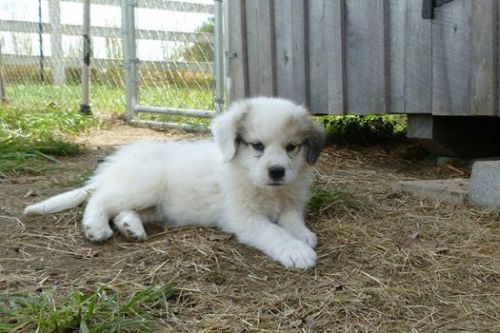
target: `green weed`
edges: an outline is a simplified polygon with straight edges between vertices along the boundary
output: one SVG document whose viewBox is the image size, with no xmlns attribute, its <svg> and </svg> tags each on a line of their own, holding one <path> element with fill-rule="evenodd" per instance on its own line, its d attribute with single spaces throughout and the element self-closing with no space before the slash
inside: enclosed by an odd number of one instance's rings
<svg viewBox="0 0 500 333">
<path fill-rule="evenodd" d="M 327 134 L 327 138 L 330 143 L 343 144 L 356 144 L 360 145 L 377 144 L 381 144 L 405 140 L 406 138 L 406 118 L 402 115 L 386 115 L 382 116 L 374 115 L 357 115 L 355 116 L 328 116 L 321 119 L 325 127 Z"/>
<path fill-rule="evenodd" d="M 175 287 L 167 285 L 146 288 L 124 295 L 109 289 L 101 288 L 92 293 L 86 294 L 79 291 L 74 291 L 60 299 L 59 299 L 56 291 L 45 291 L 39 294 L 20 294 L 0 295 L 0 331 L 21 333 L 28 332 L 53 332 L 57 333 L 76 332 L 86 333 L 103 332 L 151 332 L 151 320 L 156 317 L 168 315 L 166 307 L 167 301 L 177 294 Z"/>
<path fill-rule="evenodd" d="M 97 126 L 99 122 L 94 118 L 83 116 L 71 110 L 61 108 L 56 105 L 48 105 L 42 108 L 31 109 L 16 107 L 6 104 L 0 104 L 0 173 L 11 173 L 33 172 L 37 171 L 29 161 L 51 160 L 56 161 L 52 156 L 72 156 L 81 153 L 80 146 L 66 142 L 66 137 L 70 135 L 78 135 L 92 127 Z"/>
<path fill-rule="evenodd" d="M 333 208 L 337 207 L 342 206 L 349 209 L 359 209 L 359 201 L 353 194 L 343 190 L 339 189 L 330 190 L 313 186 L 311 189 L 311 196 L 308 202 L 307 207 L 307 211 L 312 214 L 320 214 Z"/>
<path fill-rule="evenodd" d="M 68 85 L 60 86 L 29 84 L 20 84 L 16 85 L 7 85 L 6 95 L 12 106 L 28 109 L 43 109 L 49 106 L 75 113 L 79 111 L 81 88 L 79 85 Z M 140 105 L 158 106 L 174 108 L 213 110 L 214 106 L 212 99 L 212 90 L 201 87 L 194 87 L 186 88 L 181 85 L 175 84 L 164 84 L 156 86 L 143 86 L 139 91 Z M 90 104 L 93 112 L 98 114 L 115 113 L 123 113 L 125 110 L 125 88 L 118 86 L 93 85 L 91 88 Z"/>
</svg>

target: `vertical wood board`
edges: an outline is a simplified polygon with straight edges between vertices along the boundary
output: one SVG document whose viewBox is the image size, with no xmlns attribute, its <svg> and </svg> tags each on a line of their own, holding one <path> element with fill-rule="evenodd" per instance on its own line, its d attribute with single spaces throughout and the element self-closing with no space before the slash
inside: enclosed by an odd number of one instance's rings
<svg viewBox="0 0 500 333">
<path fill-rule="evenodd" d="M 346 56 L 346 86 L 347 106 L 350 114 L 380 114 L 388 112 L 386 95 L 389 87 L 387 66 L 386 23 L 386 0 L 351 0 L 346 2 Z"/>
<path fill-rule="evenodd" d="M 227 73 L 228 79 L 229 97 L 231 101 L 234 101 L 248 96 L 248 80 L 247 61 L 246 38 L 247 30 L 246 32 L 245 4 L 245 0 L 233 0 L 228 3 L 228 13 L 229 27 L 231 27 L 231 31 L 229 34 L 228 66 L 229 73 Z"/>
<path fill-rule="evenodd" d="M 471 1 L 470 29 L 471 39 L 470 51 L 471 51 L 471 96 L 470 115 L 495 115 L 497 110 L 498 88 L 498 39 L 497 32 L 498 5 L 497 0 L 483 0 L 479 1 Z"/>
<path fill-rule="evenodd" d="M 421 2 L 412 0 L 390 0 L 389 6 L 389 23 L 390 81 L 390 109 L 392 113 L 432 113 L 432 73 L 431 20 L 424 20 L 421 16 Z"/>
<path fill-rule="evenodd" d="M 500 0 L 455 0 L 435 9 L 435 20 L 421 18 L 422 1 L 417 0 L 235 0 L 230 3 L 230 18 L 231 31 L 230 44 L 233 51 L 242 55 L 231 61 L 231 98 L 257 95 L 280 96 L 308 105 L 315 114 L 372 114 L 395 113 L 446 115 L 500 115 L 498 71 L 500 66 L 498 25 Z"/>
<path fill-rule="evenodd" d="M 309 15 L 309 39 L 308 43 L 309 49 L 309 83 L 310 107 L 314 113 L 321 114 L 346 114 L 345 93 L 345 25 L 344 21 L 345 9 L 345 0 L 318 0 L 316 1 L 309 1 L 308 11 Z"/>
<path fill-rule="evenodd" d="M 306 0 L 292 0 L 288 1 L 275 1 L 275 23 L 276 45 L 276 70 L 277 92 L 278 96 L 291 99 L 298 103 L 306 104 L 306 87 L 308 79 L 306 72 L 307 49 L 306 46 L 306 16 L 307 12 L 305 6 Z"/>
<path fill-rule="evenodd" d="M 404 41 L 405 53 L 404 69 L 405 73 L 405 88 L 404 92 L 405 100 L 405 113 L 426 113 L 428 114 L 432 112 L 432 39 L 431 20 L 423 20 L 421 14 L 421 1 L 409 0 L 405 15 Z"/>
<path fill-rule="evenodd" d="M 274 11 L 274 1 L 270 0 L 245 0 L 246 21 L 248 74 L 249 92 L 250 96 L 276 96 L 275 56 Z"/>
<path fill-rule="evenodd" d="M 432 21 L 432 59 L 433 73 L 432 90 L 433 114 L 438 115 L 466 115 L 470 109 L 470 95 L 471 89 L 470 85 L 471 59 L 471 54 L 470 50 L 471 42 L 470 30 L 471 26 L 468 17 L 470 13 L 471 5 L 470 1 L 455 0 L 435 9 L 435 17 Z"/>
</svg>

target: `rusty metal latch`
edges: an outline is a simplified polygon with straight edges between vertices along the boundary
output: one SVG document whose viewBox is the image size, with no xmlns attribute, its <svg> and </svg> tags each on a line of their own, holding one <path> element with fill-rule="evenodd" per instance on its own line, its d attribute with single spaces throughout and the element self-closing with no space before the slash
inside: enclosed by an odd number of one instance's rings
<svg viewBox="0 0 500 333">
<path fill-rule="evenodd" d="M 434 9 L 443 5 L 449 2 L 454 1 L 452 0 L 423 0 L 422 3 L 422 18 L 425 19 L 433 19 L 434 17 Z"/>
</svg>

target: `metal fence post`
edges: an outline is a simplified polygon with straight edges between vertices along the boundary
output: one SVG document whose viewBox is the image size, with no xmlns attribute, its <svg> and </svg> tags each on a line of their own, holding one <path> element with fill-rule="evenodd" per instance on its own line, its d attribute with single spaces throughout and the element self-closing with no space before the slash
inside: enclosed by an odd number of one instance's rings
<svg viewBox="0 0 500 333">
<path fill-rule="evenodd" d="M 5 90 L 3 78 L 3 74 L 2 59 L 2 44 L 0 40 L 0 102 L 2 102 L 6 101 Z"/>
<path fill-rule="evenodd" d="M 50 40 L 51 38 L 51 64 L 53 76 L 53 83 L 56 85 L 61 85 L 65 84 L 65 76 L 64 55 L 62 45 L 62 32 L 61 23 L 60 4 L 60 0 L 49 0 L 49 19 L 51 27 Z"/>
<path fill-rule="evenodd" d="M 83 26 L 82 30 L 83 40 L 83 55 L 82 80 L 82 102 L 80 108 L 80 113 L 86 115 L 91 115 L 90 98 L 90 67 L 91 51 L 90 28 L 90 0 L 85 0 L 83 4 Z"/>
<path fill-rule="evenodd" d="M 134 119 L 135 110 L 138 100 L 137 64 L 136 47 L 135 20 L 135 14 L 136 0 L 122 0 L 122 30 L 123 34 L 122 36 L 124 65 L 126 80 L 125 79 L 126 86 L 126 116 L 128 120 Z"/>
<path fill-rule="evenodd" d="M 214 35 L 214 59 L 215 81 L 215 98 L 216 108 L 217 112 L 222 112 L 224 107 L 224 48 L 223 29 L 224 25 L 223 0 L 215 0 L 214 3 L 215 28 Z"/>
</svg>

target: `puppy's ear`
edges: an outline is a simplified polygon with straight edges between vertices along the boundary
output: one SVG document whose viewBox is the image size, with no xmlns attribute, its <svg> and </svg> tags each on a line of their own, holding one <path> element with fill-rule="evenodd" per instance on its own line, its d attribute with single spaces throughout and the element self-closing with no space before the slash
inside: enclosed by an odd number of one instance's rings
<svg viewBox="0 0 500 333">
<path fill-rule="evenodd" d="M 238 142 L 238 131 L 249 107 L 248 103 L 242 102 L 237 102 L 224 113 L 217 116 L 213 121 L 211 126 L 211 130 L 215 140 L 222 154 L 224 162 L 230 161 L 236 153 Z"/>
<path fill-rule="evenodd" d="M 325 145 L 325 141 L 326 137 L 324 129 L 321 125 L 312 119 L 311 119 L 309 115 L 307 117 L 305 134 L 304 145 L 306 148 L 306 160 L 309 165 L 314 165 L 320 154 Z"/>
</svg>

